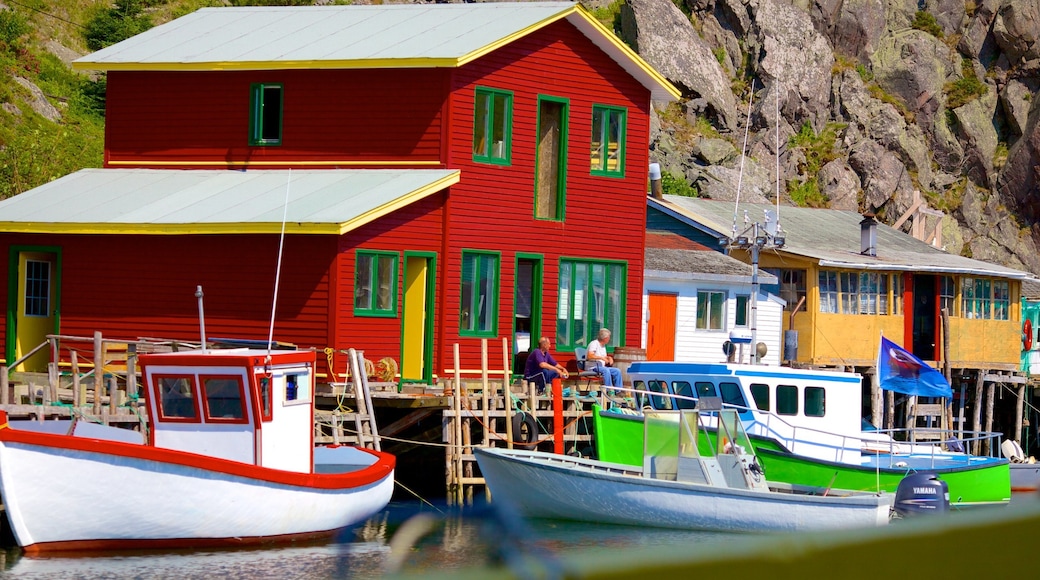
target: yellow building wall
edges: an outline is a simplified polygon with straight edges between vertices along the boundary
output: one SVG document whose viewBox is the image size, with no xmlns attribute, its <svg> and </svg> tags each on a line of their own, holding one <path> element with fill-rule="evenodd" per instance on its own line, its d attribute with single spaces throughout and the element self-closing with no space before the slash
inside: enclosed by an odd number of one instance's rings
<svg viewBox="0 0 1040 580">
<path fill-rule="evenodd" d="M 784 313 L 783 330 L 793 329 L 798 332 L 798 362 L 823 365 L 871 365 L 875 363 L 881 334 L 900 345 L 905 344 L 904 337 L 905 320 L 903 314 L 873 315 L 848 315 L 819 312 L 819 269 L 815 262 L 781 254 L 765 253 L 760 256 L 760 268 L 806 269 L 806 303 L 792 319 L 790 311 Z M 961 302 L 959 284 L 955 299 L 956 307 L 950 318 L 950 363 L 952 367 L 985 368 L 1005 364 L 1017 366 L 1020 358 L 1021 336 L 1020 281 L 1009 280 L 1010 304 L 1009 320 L 982 320 L 961 318 L 959 310 Z M 733 257 L 749 262 L 749 256 L 734 252 Z M 889 305 L 903 297 L 892 294 Z"/>
</svg>

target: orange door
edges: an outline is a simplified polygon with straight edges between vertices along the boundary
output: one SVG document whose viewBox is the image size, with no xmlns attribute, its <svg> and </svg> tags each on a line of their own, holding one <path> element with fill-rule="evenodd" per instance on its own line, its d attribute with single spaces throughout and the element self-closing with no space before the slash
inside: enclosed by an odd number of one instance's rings
<svg viewBox="0 0 1040 580">
<path fill-rule="evenodd" d="M 656 361 L 669 361 L 675 359 L 676 317 L 677 307 L 677 298 L 676 294 L 649 293 L 649 310 L 647 334 L 647 360 Z"/>
</svg>

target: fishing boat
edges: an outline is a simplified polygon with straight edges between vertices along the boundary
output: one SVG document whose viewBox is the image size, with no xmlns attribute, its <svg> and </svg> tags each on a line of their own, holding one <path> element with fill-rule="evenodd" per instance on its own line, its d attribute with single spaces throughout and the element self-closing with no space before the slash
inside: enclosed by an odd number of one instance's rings
<svg viewBox="0 0 1040 580">
<path fill-rule="evenodd" d="M 896 433 L 864 428 L 860 415 L 862 377 L 855 373 L 733 363 L 715 364 L 646 361 L 632 363 L 627 372 L 632 382 L 631 408 L 594 406 L 595 449 L 599 460 L 627 465 L 642 465 L 643 437 L 674 438 L 673 430 L 645 431 L 643 408 L 658 409 L 696 408 L 699 397 L 720 397 L 726 407 L 735 409 L 755 445 L 758 458 L 771 481 L 857 490 L 894 492 L 903 478 L 911 472 L 933 472 L 948 484 L 951 508 L 1008 504 L 1011 494 L 1009 463 L 1006 459 L 946 451 L 936 444 L 899 441 Z"/>
<path fill-rule="evenodd" d="M 716 428 L 707 432 L 704 421 L 707 405 L 698 410 L 650 411 L 644 414 L 644 424 L 648 432 L 666 429 L 675 433 L 671 439 L 645 437 L 642 466 L 632 466 L 589 459 L 531 451 L 479 448 L 473 450 L 494 499 L 528 517 L 699 530 L 740 531 L 798 531 L 887 525 L 894 500 L 892 494 L 852 492 L 833 488 L 798 486 L 767 481 L 759 467 L 752 442 L 747 438 L 735 411 L 712 407 Z M 709 453 L 702 453 L 701 442 L 708 442 Z"/>
<path fill-rule="evenodd" d="M 16 542 L 28 554 L 119 549 L 239 546 L 321 538 L 363 520 L 384 508 L 392 495 L 395 458 L 387 453 L 348 446 L 314 447 L 314 352 L 252 349 L 204 350 L 186 352 L 143 354 L 139 357 L 147 398 L 148 427 L 146 433 L 80 421 L 11 421 L 0 411 L 0 491 Z"/>
</svg>

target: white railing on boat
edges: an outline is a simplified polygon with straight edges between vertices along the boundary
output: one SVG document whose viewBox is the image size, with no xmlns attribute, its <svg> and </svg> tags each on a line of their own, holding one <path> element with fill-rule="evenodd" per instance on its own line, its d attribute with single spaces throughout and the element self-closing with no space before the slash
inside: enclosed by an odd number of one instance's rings
<svg viewBox="0 0 1040 580">
<path fill-rule="evenodd" d="M 949 430 L 924 428 L 879 430 L 866 432 L 860 435 L 840 434 L 803 426 L 796 426 L 772 412 L 727 403 L 723 403 L 723 407 L 737 410 L 743 414 L 749 411 L 755 419 L 745 424 L 745 429 L 749 434 L 770 438 L 779 442 L 790 452 L 827 461 L 861 464 L 865 455 L 880 466 L 897 468 L 908 467 L 907 459 L 914 457 L 914 468 L 950 467 L 968 465 L 982 457 L 969 454 L 970 444 L 976 441 L 990 441 L 989 449 L 998 449 L 1002 433 L 962 431 L 960 437 L 954 438 Z M 623 393 L 636 399 L 652 397 L 674 400 L 673 409 L 694 408 L 699 398 L 671 393 L 614 386 L 613 391 Z M 939 440 L 933 444 L 914 443 L 914 434 L 934 434 Z M 602 407 L 607 408 L 606 402 L 613 399 L 604 396 Z M 905 435 L 906 441 L 899 440 L 899 435 Z"/>
</svg>

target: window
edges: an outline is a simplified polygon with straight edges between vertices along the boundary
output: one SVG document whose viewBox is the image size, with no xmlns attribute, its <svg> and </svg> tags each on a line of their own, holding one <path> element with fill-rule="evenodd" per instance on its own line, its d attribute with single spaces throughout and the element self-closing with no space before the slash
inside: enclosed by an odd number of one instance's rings
<svg viewBox="0 0 1040 580">
<path fill-rule="evenodd" d="M 610 329 L 612 336 L 609 348 L 624 345 L 624 304 L 626 276 L 626 264 L 617 262 L 587 261 L 561 258 L 559 278 L 557 333 L 557 343 L 560 348 L 571 349 L 577 346 L 586 346 L 596 338 L 601 327 Z"/>
<path fill-rule="evenodd" d="M 469 251 L 464 251 L 462 257 L 462 271 L 459 327 L 461 336 L 495 337 L 497 329 L 497 318 L 499 298 L 499 285 L 498 280 L 500 255 L 496 253 Z"/>
<path fill-rule="evenodd" d="M 736 295 L 735 327 L 746 327 L 749 325 L 750 313 L 750 296 L 746 295 Z"/>
<path fill-rule="evenodd" d="M 724 313 L 725 293 L 720 291 L 697 291 L 697 311 L 696 328 L 710 330 L 724 330 Z"/>
<path fill-rule="evenodd" d="M 818 387 L 806 387 L 804 394 L 805 399 L 804 404 L 805 415 L 812 417 L 823 417 L 825 414 L 825 389 Z"/>
<path fill-rule="evenodd" d="M 798 389 L 796 386 L 782 385 L 778 385 L 776 392 L 777 415 L 798 415 Z"/>
<path fill-rule="evenodd" d="M 478 162 L 509 165 L 511 152 L 511 129 L 513 96 L 511 92 L 482 88 L 476 88 L 475 95 L 473 137 L 473 159 Z"/>
<path fill-rule="evenodd" d="M 765 384 L 760 384 L 754 383 L 749 386 L 756 405 L 759 410 L 766 411 L 770 411 L 769 386 Z"/>
<path fill-rule="evenodd" d="M 357 250 L 356 255 L 354 309 L 354 314 L 361 316 L 375 316 L 392 317 L 397 315 L 398 253 Z"/>
<path fill-rule="evenodd" d="M 955 316 L 955 296 L 956 288 L 953 276 L 939 276 L 939 282 L 940 310 L 946 307 L 948 315 Z"/>
<path fill-rule="evenodd" d="M 310 402 L 310 387 L 309 374 L 303 373 L 297 374 L 287 374 L 285 378 L 286 390 L 285 402 L 290 403 L 295 402 L 306 403 Z"/>
<path fill-rule="evenodd" d="M 281 84 L 268 84 L 258 83 L 251 85 L 250 122 L 249 145 L 267 146 L 272 145 L 280 145 L 282 141 L 282 116 L 283 88 Z"/>
<path fill-rule="evenodd" d="M 800 300 L 806 297 L 806 282 L 807 274 L 806 270 L 781 269 L 775 273 L 780 281 L 780 297 L 786 301 L 785 311 L 793 311 L 798 304 Z"/>
<path fill-rule="evenodd" d="M 903 274 L 897 273 L 892 275 L 892 314 L 897 315 L 901 315 L 903 312 L 903 283 L 904 279 Z"/>
<path fill-rule="evenodd" d="M 889 274 L 866 272 L 840 272 L 828 270 L 819 270 L 820 312 L 827 313 L 856 314 L 888 314 L 889 294 Z"/>
<path fill-rule="evenodd" d="M 266 421 L 272 420 L 272 382 L 270 376 L 262 376 L 258 378 L 261 406 L 261 411 L 262 419 Z"/>
<path fill-rule="evenodd" d="M 568 112 L 569 102 L 565 99 L 541 95 L 538 98 L 534 215 L 535 219 L 564 220 L 566 200 L 567 143 L 568 127 Z"/>
<path fill-rule="evenodd" d="M 748 406 L 742 392 L 738 384 L 731 382 L 722 382 L 718 385 L 723 403 L 744 409 Z"/>
<path fill-rule="evenodd" d="M 993 318 L 999 320 L 1009 320 L 1009 282 L 995 280 L 992 282 L 993 296 Z"/>
<path fill-rule="evenodd" d="M 243 391 L 240 377 L 234 376 L 202 377 L 206 414 L 207 419 L 222 421 L 234 420 L 238 423 L 245 419 L 245 412 L 243 402 Z"/>
<path fill-rule="evenodd" d="M 672 384 L 673 392 L 674 394 L 686 398 L 676 399 L 676 406 L 680 409 L 692 409 L 696 408 L 697 401 L 696 400 L 698 397 L 693 393 L 692 388 L 689 382 L 681 381 L 674 381 Z"/>
<path fill-rule="evenodd" d="M 1007 319 L 1008 290 L 1007 282 L 992 281 L 984 278 L 963 278 L 962 283 L 962 311 L 965 318 L 982 319 L 994 319 L 998 314 Z M 994 304 L 997 294 L 1002 294 L 999 305 Z"/>
<path fill-rule="evenodd" d="M 596 175 L 618 177 L 624 177 L 624 164 L 626 129 L 626 110 L 622 108 L 597 105 L 593 106 L 591 147 L 591 174 Z"/>
<path fill-rule="evenodd" d="M 673 410 L 673 398 L 665 396 L 651 396 L 650 400 L 652 408 L 659 410 Z M 647 384 L 647 390 L 654 393 L 660 393 L 667 394 L 667 383 L 656 380 L 650 380 Z"/>
<path fill-rule="evenodd" d="M 165 419 L 184 419 L 193 420 L 197 418 L 196 408 L 194 396 L 194 383 L 193 378 L 184 376 L 161 376 L 155 378 L 159 393 L 160 415 Z"/>
<path fill-rule="evenodd" d="M 49 261 L 25 260 L 25 291 L 24 316 L 29 317 L 48 317 L 50 312 L 50 291 L 51 265 Z"/>
</svg>

